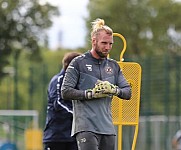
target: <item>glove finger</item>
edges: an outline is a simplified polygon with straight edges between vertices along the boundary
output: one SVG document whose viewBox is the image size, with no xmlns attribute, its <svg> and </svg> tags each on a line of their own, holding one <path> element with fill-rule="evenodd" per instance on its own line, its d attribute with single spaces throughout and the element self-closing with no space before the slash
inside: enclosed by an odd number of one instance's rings
<svg viewBox="0 0 181 150">
<path fill-rule="evenodd" d="M 94 89 L 97 91 L 101 90 L 101 87 L 98 85 L 96 85 Z"/>
<path fill-rule="evenodd" d="M 96 85 L 95 88 L 100 90 L 103 89 L 103 84 L 100 84 L 100 83 Z"/>
<path fill-rule="evenodd" d="M 102 93 L 106 92 L 105 91 L 104 89 L 99 89 L 101 90 L 97 90 L 97 92 Z"/>
<path fill-rule="evenodd" d="M 107 94 L 111 93 L 107 90 L 105 90 L 101 92 L 103 92 L 103 94 Z"/>
<path fill-rule="evenodd" d="M 98 80 L 97 81 L 95 84 L 96 85 L 103 82 L 104 81 Z"/>
</svg>

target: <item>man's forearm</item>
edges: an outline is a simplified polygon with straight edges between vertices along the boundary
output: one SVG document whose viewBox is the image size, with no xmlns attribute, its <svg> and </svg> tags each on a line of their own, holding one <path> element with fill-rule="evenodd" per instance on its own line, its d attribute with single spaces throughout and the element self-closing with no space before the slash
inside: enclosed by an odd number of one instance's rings
<svg viewBox="0 0 181 150">
<path fill-rule="evenodd" d="M 131 97 L 131 89 L 128 87 L 120 89 L 120 93 L 119 93 L 118 97 L 122 99 L 129 100 Z"/>
<path fill-rule="evenodd" d="M 85 98 L 85 91 L 83 90 L 79 90 L 71 88 L 68 88 L 64 87 L 66 88 L 62 89 L 61 93 L 62 91 L 62 95 L 63 99 L 64 99 L 67 100 L 65 99 L 72 100 L 84 100 Z"/>
</svg>

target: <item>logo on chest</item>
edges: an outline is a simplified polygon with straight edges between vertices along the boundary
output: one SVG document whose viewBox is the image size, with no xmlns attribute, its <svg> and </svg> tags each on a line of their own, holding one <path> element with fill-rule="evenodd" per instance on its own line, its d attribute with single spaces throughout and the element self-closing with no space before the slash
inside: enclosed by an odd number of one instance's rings
<svg viewBox="0 0 181 150">
<path fill-rule="evenodd" d="M 87 69 L 88 71 L 92 71 L 92 65 L 90 65 L 86 64 Z"/>
<path fill-rule="evenodd" d="M 108 74 L 112 74 L 113 73 L 113 69 L 111 67 L 107 66 L 106 68 L 105 66 L 105 72 Z"/>
</svg>

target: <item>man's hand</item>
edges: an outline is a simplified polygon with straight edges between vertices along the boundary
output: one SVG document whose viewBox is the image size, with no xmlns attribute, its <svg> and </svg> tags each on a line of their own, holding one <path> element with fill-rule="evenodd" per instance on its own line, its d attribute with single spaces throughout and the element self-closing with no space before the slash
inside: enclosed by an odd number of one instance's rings
<svg viewBox="0 0 181 150">
<path fill-rule="evenodd" d="M 86 93 L 86 98 L 89 99 L 100 98 L 109 97 L 109 94 L 105 93 L 102 93 L 105 91 L 101 90 L 99 90 L 96 86 L 92 89 L 89 89 L 84 92 L 86 92 L 85 95 Z"/>
<path fill-rule="evenodd" d="M 105 94 L 109 94 L 118 95 L 120 90 L 119 89 L 118 87 L 114 85 L 107 81 L 101 81 L 99 79 L 95 87 L 96 89 L 101 91 Z"/>
</svg>

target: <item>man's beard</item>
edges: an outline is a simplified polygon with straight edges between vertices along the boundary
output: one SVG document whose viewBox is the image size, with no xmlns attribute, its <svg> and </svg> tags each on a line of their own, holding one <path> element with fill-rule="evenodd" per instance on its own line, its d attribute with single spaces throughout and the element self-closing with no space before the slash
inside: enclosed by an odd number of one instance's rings
<svg viewBox="0 0 181 150">
<path fill-rule="evenodd" d="M 99 45 L 98 47 L 96 43 L 96 45 L 95 50 L 99 57 L 102 58 L 107 58 L 107 56 L 108 54 L 105 55 L 104 53 L 99 50 Z"/>
<path fill-rule="evenodd" d="M 105 56 L 102 52 L 97 49 L 95 49 L 96 52 L 100 58 L 106 58 L 108 56 Z"/>
</svg>

